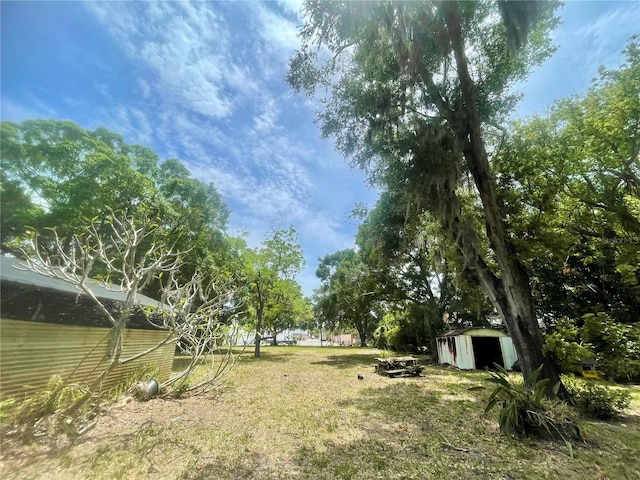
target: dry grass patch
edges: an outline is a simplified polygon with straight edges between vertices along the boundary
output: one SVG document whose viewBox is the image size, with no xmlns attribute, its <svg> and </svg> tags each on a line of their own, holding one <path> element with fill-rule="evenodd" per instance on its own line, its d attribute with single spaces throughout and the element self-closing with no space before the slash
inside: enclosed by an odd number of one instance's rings
<svg viewBox="0 0 640 480">
<path fill-rule="evenodd" d="M 260 360 L 245 356 L 234 369 L 224 390 L 217 395 L 176 400 L 155 400 L 145 403 L 129 402 L 113 406 L 81 442 L 65 449 L 48 451 L 39 445 L 3 452 L 2 478 L 92 479 L 135 478 L 200 479 L 320 479 L 531 478 L 640 478 L 640 469 L 636 453 L 640 448 L 640 391 L 634 390 L 633 413 L 616 422 L 590 422 L 585 425 L 589 446 L 576 446 L 576 459 L 568 458 L 564 445 L 550 443 L 516 442 L 499 435 L 496 415 L 484 416 L 483 409 L 491 390 L 486 372 L 461 372 L 447 368 L 427 367 L 422 377 L 392 379 L 374 374 L 372 364 L 378 352 L 372 349 L 344 348 L 266 347 Z"/>
</svg>

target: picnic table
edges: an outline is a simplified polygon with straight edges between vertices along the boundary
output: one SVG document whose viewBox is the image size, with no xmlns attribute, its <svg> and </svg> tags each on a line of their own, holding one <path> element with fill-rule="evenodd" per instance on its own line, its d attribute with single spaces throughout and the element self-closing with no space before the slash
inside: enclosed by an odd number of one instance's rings
<svg viewBox="0 0 640 480">
<path fill-rule="evenodd" d="M 419 376 L 425 366 L 419 365 L 419 359 L 412 356 L 405 356 L 403 357 L 376 358 L 377 364 L 375 364 L 376 373 L 390 377 L 407 376 Z"/>
</svg>

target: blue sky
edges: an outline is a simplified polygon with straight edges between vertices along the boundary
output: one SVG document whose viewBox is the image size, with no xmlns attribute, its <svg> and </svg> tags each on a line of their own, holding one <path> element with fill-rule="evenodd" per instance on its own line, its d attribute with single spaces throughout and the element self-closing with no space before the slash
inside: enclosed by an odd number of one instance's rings
<svg viewBox="0 0 640 480">
<path fill-rule="evenodd" d="M 301 24 L 299 1 L 283 0 L 270 2 L 8 2 L 1 2 L 1 119 L 16 121 L 32 118 L 69 119 L 90 130 L 101 125 L 124 136 L 128 143 L 139 143 L 153 148 L 163 158 L 179 157 L 195 177 L 215 184 L 232 211 L 230 233 L 249 232 L 248 243 L 256 247 L 271 229 L 295 226 L 308 263 L 298 279 L 307 295 L 318 285 L 314 274 L 318 257 L 352 246 L 357 225 L 347 214 L 356 203 L 374 204 L 377 194 L 366 186 L 362 173 L 350 169 L 347 161 L 335 153 L 331 140 L 322 140 L 313 119 L 315 104 L 306 97 L 293 95 L 284 80 L 288 59 L 298 46 L 297 26 Z M 515 115 L 523 116 L 542 111 L 558 98 L 585 91 L 600 65 L 617 66 L 627 38 L 640 30 L 640 2 L 567 2 L 560 12 L 563 22 L 553 35 L 559 51 L 518 88 L 525 96 Z"/>
</svg>

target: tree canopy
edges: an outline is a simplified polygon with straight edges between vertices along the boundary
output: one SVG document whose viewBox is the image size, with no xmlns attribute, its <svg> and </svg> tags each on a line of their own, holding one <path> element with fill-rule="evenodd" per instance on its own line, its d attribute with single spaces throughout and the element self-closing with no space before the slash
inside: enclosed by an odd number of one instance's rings
<svg viewBox="0 0 640 480">
<path fill-rule="evenodd" d="M 629 323 L 636 321 L 640 305 L 640 148 L 640 100 L 639 96 L 640 56 L 637 37 L 631 39 L 625 51 L 626 61 L 616 70 L 601 69 L 587 93 L 558 101 L 549 110 L 547 115 L 516 122 L 495 159 L 508 222 L 515 234 L 515 242 L 532 276 L 535 295 L 541 314 L 552 324 L 561 317 L 579 318 L 588 313 L 605 312 L 620 322 Z"/>
<path fill-rule="evenodd" d="M 456 246 L 456 254 L 463 264 L 478 279 L 490 301 L 506 322 L 518 351 L 525 377 L 544 363 L 544 376 L 556 381 L 560 380 L 551 363 L 545 359 L 528 274 L 519 256 L 506 220 L 491 161 L 500 133 L 500 125 L 518 97 L 509 88 L 527 75 L 528 70 L 552 53 L 548 31 L 557 23 L 553 15 L 557 2 L 392 2 L 364 3 L 311 1 L 306 4 L 306 22 L 301 31 L 302 49 L 291 59 L 288 79 L 293 88 L 312 94 L 327 92 L 318 118 L 324 136 L 335 137 L 337 148 L 368 173 L 372 183 L 384 190 L 399 190 L 406 199 L 407 216 L 429 212 Z"/>
<path fill-rule="evenodd" d="M 243 277 L 247 284 L 247 302 L 250 308 L 249 323 L 255 331 L 255 358 L 260 357 L 260 345 L 266 331 L 270 331 L 274 336 L 279 332 L 308 318 L 310 308 L 293 278 L 303 267 L 304 259 L 296 231 L 291 227 L 286 230 L 276 230 L 265 239 L 260 247 L 254 249 L 244 248 L 242 252 Z"/>
<path fill-rule="evenodd" d="M 113 213 L 134 217 L 139 216 L 152 219 L 160 225 L 165 241 L 176 251 L 187 251 L 181 271 L 185 279 L 190 278 L 198 268 L 220 266 L 227 262 L 226 228 L 229 210 L 213 184 L 207 184 L 192 177 L 186 167 L 177 159 L 160 160 L 157 154 L 147 147 L 126 144 L 122 136 L 102 128 L 88 131 L 69 121 L 45 120 L 28 120 L 21 123 L 2 122 L 0 126 L 2 170 L 2 251 L 12 250 L 11 242 L 21 238 L 30 228 L 39 231 L 41 249 L 53 246 L 53 236 L 47 241 L 47 229 L 55 229 L 59 238 L 68 239 L 84 230 L 88 223 L 107 218 Z M 156 295 L 159 287 L 150 285 L 147 294 Z"/>
<path fill-rule="evenodd" d="M 357 252 L 351 248 L 327 255 L 322 259 L 316 271 L 316 275 L 322 282 L 316 293 L 316 314 L 320 322 L 330 328 L 340 327 L 357 330 L 362 346 L 367 346 L 368 341 L 376 327 L 380 317 L 379 309 L 377 304 L 381 297 L 381 287 L 377 282 L 375 277 Z"/>
</svg>

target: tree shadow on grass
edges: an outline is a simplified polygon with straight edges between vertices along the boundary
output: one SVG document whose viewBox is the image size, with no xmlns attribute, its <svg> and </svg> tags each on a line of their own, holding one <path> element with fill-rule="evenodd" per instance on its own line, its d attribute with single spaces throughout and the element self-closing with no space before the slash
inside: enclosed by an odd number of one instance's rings
<svg viewBox="0 0 640 480">
<path fill-rule="evenodd" d="M 188 466 L 178 478 L 181 480 L 192 480 L 227 479 L 231 480 L 254 479 L 259 472 L 262 463 L 260 458 L 255 452 L 250 453 L 245 453 L 232 462 L 210 462 Z"/>
<path fill-rule="evenodd" d="M 297 452 L 298 465 L 309 478 L 339 478 L 354 479 L 377 478 L 434 479 L 445 478 L 538 478 L 548 474 L 546 462 L 538 461 L 550 455 L 564 458 L 567 454 L 561 442 L 515 442 L 499 435 L 496 414 L 484 415 L 484 406 L 490 393 L 490 389 L 470 390 L 464 376 L 460 385 L 448 382 L 438 383 L 438 379 L 427 376 L 413 379 L 390 379 L 382 385 L 363 388 L 358 395 L 338 402 L 339 409 L 347 411 L 359 410 L 361 424 L 346 425 L 347 430 L 340 440 L 335 439 L 342 427 L 337 423 L 332 437 L 300 448 Z M 576 473 L 567 466 L 569 477 Z M 580 449 L 585 456 L 589 451 Z M 312 474 L 320 470 L 321 474 Z"/>
<path fill-rule="evenodd" d="M 337 403 L 342 407 L 355 407 L 368 416 L 375 414 L 376 418 L 386 421 L 394 421 L 412 422 L 422 425 L 422 419 L 428 417 L 431 411 L 438 408 L 442 393 L 438 391 L 430 391 L 420 384 L 413 382 L 400 382 L 396 379 L 388 379 L 395 383 L 379 388 L 372 387 L 363 389 L 359 397 L 352 399 L 347 399 Z"/>
</svg>

